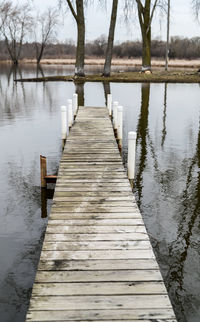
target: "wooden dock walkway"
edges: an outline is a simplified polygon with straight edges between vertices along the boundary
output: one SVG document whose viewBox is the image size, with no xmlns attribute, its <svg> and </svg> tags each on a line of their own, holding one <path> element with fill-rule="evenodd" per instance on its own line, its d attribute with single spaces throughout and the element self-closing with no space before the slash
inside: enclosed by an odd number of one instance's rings
<svg viewBox="0 0 200 322">
<path fill-rule="evenodd" d="M 112 125 L 106 108 L 80 107 L 76 121 L 67 140 L 61 160 L 51 213 L 49 219 L 42 250 L 27 317 L 27 321 L 122 321 L 176 321 L 174 313 L 140 213 L 135 201 L 119 152 L 113 133 Z"/>
</svg>

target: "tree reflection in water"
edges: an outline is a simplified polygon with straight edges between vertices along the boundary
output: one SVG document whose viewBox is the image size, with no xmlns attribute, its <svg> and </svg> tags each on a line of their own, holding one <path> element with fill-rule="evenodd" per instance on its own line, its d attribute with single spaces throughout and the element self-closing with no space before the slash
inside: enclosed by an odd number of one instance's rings
<svg viewBox="0 0 200 322">
<path fill-rule="evenodd" d="M 199 251 L 199 239 L 195 240 L 192 237 L 194 228 L 199 226 L 200 202 L 200 126 L 199 128 L 195 153 L 191 160 L 190 165 L 187 170 L 187 175 L 186 179 L 185 188 L 181 196 L 181 204 L 184 210 L 180 209 L 181 213 L 181 219 L 178 225 L 177 231 L 177 235 L 176 239 L 172 242 L 169 248 L 169 267 L 168 272 L 166 278 L 167 285 L 169 290 L 173 297 L 173 301 L 180 311 L 184 312 L 187 306 L 184 285 L 184 273 L 185 263 L 189 255 L 189 248 L 195 248 Z M 183 312 L 183 315 L 180 315 L 181 321 L 188 321 Z"/>
<path fill-rule="evenodd" d="M 197 235 L 199 231 L 200 197 L 200 125 L 199 127 L 195 152 L 191 159 L 182 160 L 181 173 L 182 179 L 186 183 L 181 185 L 182 192 L 176 191 L 177 197 L 173 196 L 172 187 L 176 187 L 177 183 L 180 179 L 180 172 L 178 175 L 176 167 L 178 165 L 173 163 L 172 159 L 168 159 L 169 164 L 160 164 L 162 158 L 158 159 L 158 154 L 167 155 L 164 147 L 167 134 L 167 83 L 164 87 L 164 105 L 162 121 L 162 128 L 160 138 L 161 145 L 162 150 L 159 149 L 156 140 L 152 139 L 152 135 L 149 129 L 149 108 L 150 84 L 141 84 L 141 105 L 137 128 L 137 170 L 135 182 L 135 189 L 138 205 L 142 211 L 144 210 L 149 218 L 145 220 L 154 248 L 157 258 L 162 270 L 163 276 L 179 321 L 184 322 L 188 321 L 188 310 L 197 316 L 198 301 L 194 291 L 191 295 L 194 306 L 191 308 L 191 299 L 188 292 L 186 278 L 186 263 L 190 267 L 188 263 L 192 254 L 199 253 L 199 239 Z M 171 243 L 167 242 L 163 242 L 163 236 L 156 236 L 156 231 L 161 222 L 163 230 L 168 228 L 164 224 L 162 213 L 163 207 L 162 203 L 166 196 L 168 196 L 170 204 L 175 199 L 174 209 L 173 209 L 177 224 L 176 237 Z M 146 185 L 145 177 L 147 173 L 151 176 L 151 183 L 160 191 L 156 198 L 157 208 L 158 214 L 156 218 L 159 218 L 160 222 L 155 222 L 156 227 L 152 230 L 150 217 L 155 217 L 155 213 L 151 213 L 156 207 L 148 203 L 148 199 L 144 190 L 144 185 Z M 173 150 L 174 157 L 179 160 L 178 151 Z M 195 265 L 198 265 L 199 256 L 197 256 Z M 170 179 L 168 169 L 171 169 Z M 153 162 L 149 161 L 151 156 Z"/>
<path fill-rule="evenodd" d="M 140 114 L 138 119 L 137 132 L 137 141 L 136 143 L 140 150 L 139 153 L 139 162 L 138 169 L 136 175 L 135 181 L 135 185 L 137 193 L 138 206 L 140 207 L 141 203 L 143 184 L 143 175 L 147 162 L 147 152 L 148 154 L 147 146 L 148 124 L 149 107 L 150 85 L 149 83 L 145 84 L 141 84 L 141 107 Z"/>
</svg>

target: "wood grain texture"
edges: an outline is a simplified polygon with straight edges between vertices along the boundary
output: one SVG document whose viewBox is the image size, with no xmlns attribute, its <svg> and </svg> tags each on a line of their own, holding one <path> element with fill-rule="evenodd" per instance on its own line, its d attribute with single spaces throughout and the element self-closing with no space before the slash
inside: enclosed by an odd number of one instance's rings
<svg viewBox="0 0 200 322">
<path fill-rule="evenodd" d="M 55 322 L 65 321 L 72 322 L 77 321 L 86 322 L 90 321 L 107 322 L 115 321 L 116 322 L 126 321 L 143 322 L 151 322 L 155 321 L 162 322 L 175 322 L 176 320 L 172 309 L 160 309 L 162 308 L 150 309 L 145 308 L 143 309 L 127 309 L 129 310 L 123 309 L 119 309 L 115 310 L 72 310 L 65 311 L 67 310 L 57 311 L 29 311 L 27 317 L 27 321 L 57 321 Z"/>
</svg>

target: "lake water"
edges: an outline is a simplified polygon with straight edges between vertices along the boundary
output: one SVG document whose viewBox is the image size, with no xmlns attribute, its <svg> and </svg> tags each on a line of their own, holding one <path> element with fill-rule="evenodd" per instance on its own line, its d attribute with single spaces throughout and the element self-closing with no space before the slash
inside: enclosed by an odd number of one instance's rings
<svg viewBox="0 0 200 322">
<path fill-rule="evenodd" d="M 48 158 L 48 173 L 55 174 L 58 168 L 61 150 L 60 106 L 65 104 L 75 91 L 78 91 L 80 104 L 99 106 L 105 105 L 105 94 L 110 90 L 114 99 L 124 106 L 123 151 L 123 160 L 126 165 L 127 151 L 127 136 L 129 131 L 133 130 L 137 132 L 137 144 L 135 194 L 149 234 L 166 286 L 179 321 L 200 322 L 200 316 L 200 125 L 200 88 L 198 84 L 149 84 L 113 83 L 109 84 L 91 83 L 75 85 L 71 82 L 21 83 L 12 82 L 15 77 L 34 77 L 37 73 L 34 66 L 26 66 L 17 71 L 10 70 L 9 66 L 0 65 L 0 171 L 1 175 L 0 196 L 0 322 L 24 322 L 39 258 L 47 219 L 41 217 L 41 197 L 39 159 L 40 153 Z M 47 75 L 69 74 L 68 66 L 44 66 L 43 73 Z M 47 200 L 47 211 L 50 211 L 51 201 Z M 37 71 L 41 75 L 42 71 Z"/>
</svg>

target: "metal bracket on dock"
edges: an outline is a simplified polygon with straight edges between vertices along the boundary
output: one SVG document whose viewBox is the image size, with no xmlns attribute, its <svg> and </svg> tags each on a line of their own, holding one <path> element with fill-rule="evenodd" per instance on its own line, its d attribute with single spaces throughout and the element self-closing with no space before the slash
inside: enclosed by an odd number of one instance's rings
<svg viewBox="0 0 200 322">
<path fill-rule="evenodd" d="M 42 188 L 46 188 L 48 183 L 56 183 L 57 177 L 56 175 L 47 175 L 47 164 L 46 157 L 41 155 L 40 156 L 40 162 L 41 178 L 41 186 Z"/>
</svg>

